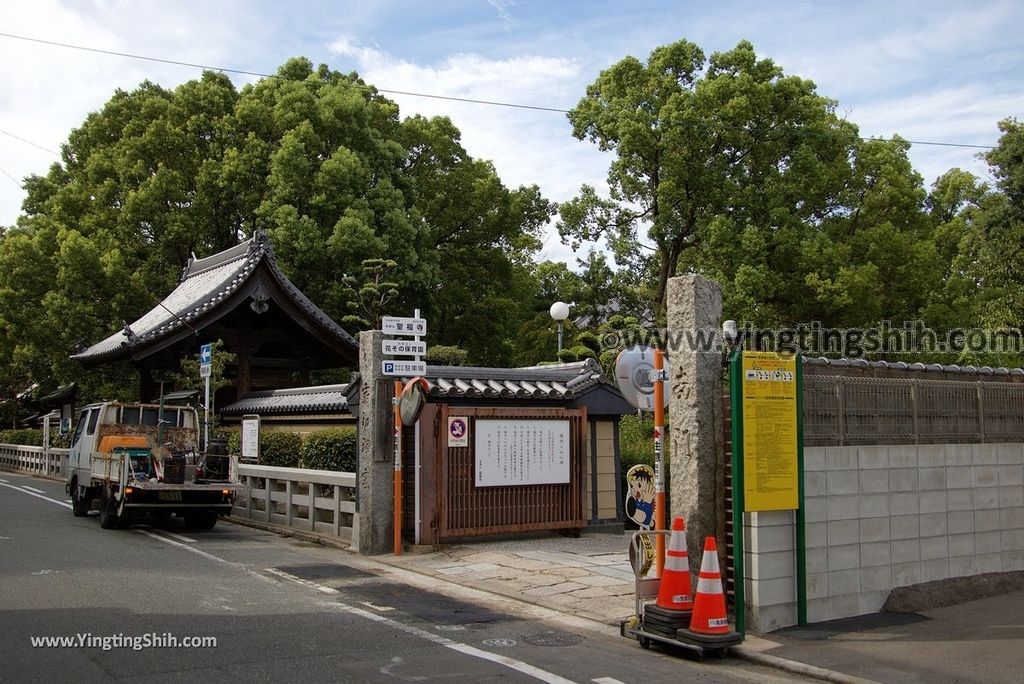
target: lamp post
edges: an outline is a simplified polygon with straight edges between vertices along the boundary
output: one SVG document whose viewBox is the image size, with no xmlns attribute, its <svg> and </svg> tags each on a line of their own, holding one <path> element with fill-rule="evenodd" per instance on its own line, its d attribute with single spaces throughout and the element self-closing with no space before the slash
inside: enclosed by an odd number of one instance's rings
<svg viewBox="0 0 1024 684">
<path fill-rule="evenodd" d="M 569 314 L 569 309 L 570 305 L 561 301 L 557 301 L 551 305 L 549 312 L 551 317 L 558 325 L 558 352 L 562 351 L 563 343 L 563 324 Z"/>
</svg>

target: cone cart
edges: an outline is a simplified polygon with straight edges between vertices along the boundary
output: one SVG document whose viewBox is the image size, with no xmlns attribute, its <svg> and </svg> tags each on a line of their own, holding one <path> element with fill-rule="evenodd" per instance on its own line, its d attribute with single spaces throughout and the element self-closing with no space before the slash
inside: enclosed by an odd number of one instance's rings
<svg viewBox="0 0 1024 684">
<path fill-rule="evenodd" d="M 620 623 L 620 636 L 636 639 L 641 647 L 646 650 L 653 644 L 675 647 L 693 654 L 696 659 L 703 660 L 706 655 L 714 655 L 723 659 L 731 646 L 739 645 L 742 641 L 742 636 L 734 632 L 724 635 L 696 635 L 685 628 L 677 628 L 667 616 L 665 611 L 650 601 L 657 598 L 661 579 L 657 577 L 646 577 L 650 566 L 648 550 L 655 548 L 650 539 L 659 535 L 669 536 L 669 530 L 641 530 L 633 534 L 630 546 L 630 558 L 635 577 L 635 614 Z"/>
</svg>

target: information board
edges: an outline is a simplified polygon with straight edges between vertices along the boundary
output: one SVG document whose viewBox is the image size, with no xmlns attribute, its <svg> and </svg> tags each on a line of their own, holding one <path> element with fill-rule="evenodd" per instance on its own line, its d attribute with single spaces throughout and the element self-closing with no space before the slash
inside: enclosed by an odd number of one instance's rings
<svg viewBox="0 0 1024 684">
<path fill-rule="evenodd" d="M 476 419 L 475 424 L 475 483 L 477 487 L 570 483 L 570 424 L 568 420 L 494 419 Z"/>
<path fill-rule="evenodd" d="M 240 460 L 242 463 L 257 464 L 259 459 L 259 440 L 260 418 L 258 415 L 248 415 L 243 416 L 241 428 L 241 449 Z"/>
<path fill-rule="evenodd" d="M 744 508 L 746 512 L 797 509 L 799 505 L 797 395 L 796 355 L 779 355 L 773 352 L 744 352 L 742 359 L 742 383 Z"/>
</svg>

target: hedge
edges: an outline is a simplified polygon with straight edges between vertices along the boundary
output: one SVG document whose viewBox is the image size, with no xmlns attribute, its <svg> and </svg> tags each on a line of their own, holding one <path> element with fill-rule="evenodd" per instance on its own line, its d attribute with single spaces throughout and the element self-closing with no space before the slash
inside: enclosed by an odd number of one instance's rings
<svg viewBox="0 0 1024 684">
<path fill-rule="evenodd" d="M 302 448 L 302 467 L 311 469 L 348 472 L 355 472 L 357 463 L 357 448 L 356 429 L 351 426 L 314 432 L 306 436 Z"/>
<path fill-rule="evenodd" d="M 300 467 L 303 438 L 297 433 L 278 431 L 266 431 L 260 430 L 260 454 L 259 463 L 266 466 L 296 468 Z"/>
<path fill-rule="evenodd" d="M 11 429 L 7 430 L 0 430 L 0 444 L 6 444 L 28 446 L 42 446 L 42 430 L 38 429 Z M 50 436 L 56 436 L 52 432 Z"/>
</svg>

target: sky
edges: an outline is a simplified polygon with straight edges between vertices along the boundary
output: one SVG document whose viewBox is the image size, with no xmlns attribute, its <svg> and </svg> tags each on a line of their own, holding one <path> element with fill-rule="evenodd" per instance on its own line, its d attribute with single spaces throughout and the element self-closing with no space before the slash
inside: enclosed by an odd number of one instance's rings
<svg viewBox="0 0 1024 684">
<path fill-rule="evenodd" d="M 574 107 L 600 72 L 630 54 L 644 61 L 655 47 L 686 38 L 710 54 L 750 39 L 760 57 L 772 58 L 785 72 L 814 80 L 820 94 L 837 100 L 839 113 L 859 126 L 861 135 L 971 145 L 995 145 L 999 119 L 1024 117 L 1024 55 L 1018 38 L 1024 22 L 1024 2 L 832 2 L 720 2 L 603 0 L 551 2 L 544 0 L 444 0 L 392 2 L 373 0 L 199 0 L 36 0 L 0 4 L 0 33 L 213 67 L 271 74 L 291 56 L 304 56 L 343 72 L 355 71 L 379 89 L 566 109 Z M 91 112 L 100 109 L 117 88 L 131 89 L 147 79 L 169 88 L 199 76 L 201 69 L 83 51 L 0 36 L 0 193 L 0 225 L 13 225 L 21 211 L 23 177 L 46 173 L 68 135 Z M 461 131 L 463 144 L 474 157 L 491 160 L 506 186 L 537 184 L 546 198 L 556 202 L 572 198 L 585 183 L 602 189 L 612 155 L 574 138 L 564 113 L 483 105 L 383 92 L 399 104 L 402 115 L 448 115 Z M 958 166 L 992 181 L 979 149 L 915 144 L 909 156 L 929 187 L 943 172 Z M 539 258 L 575 263 L 573 254 L 550 226 Z M 238 87 L 257 77 L 231 76 Z"/>
</svg>

